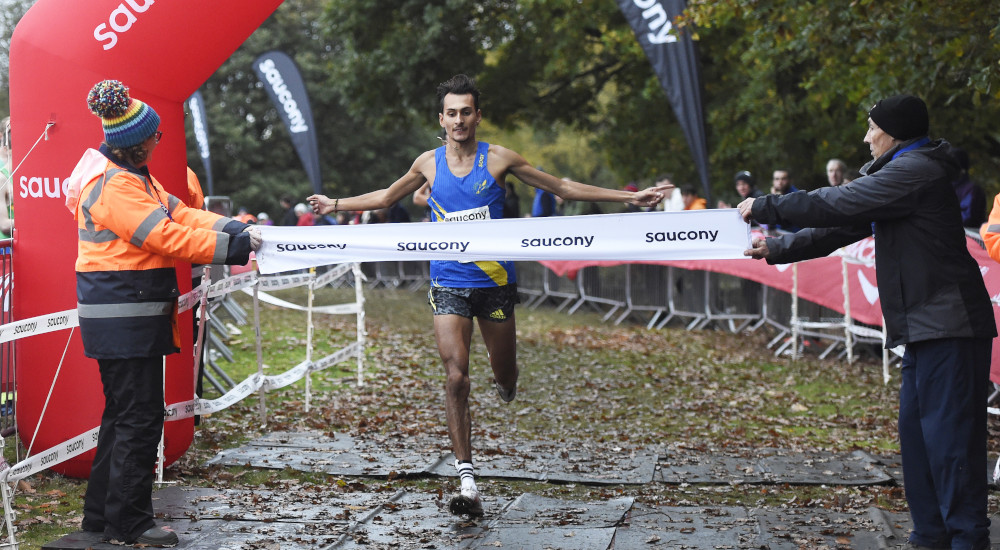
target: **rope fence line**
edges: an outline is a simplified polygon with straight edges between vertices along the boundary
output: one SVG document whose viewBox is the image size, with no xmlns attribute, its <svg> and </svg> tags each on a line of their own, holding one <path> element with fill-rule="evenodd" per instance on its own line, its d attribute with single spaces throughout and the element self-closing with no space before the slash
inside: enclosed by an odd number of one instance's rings
<svg viewBox="0 0 1000 550">
<path fill-rule="evenodd" d="M 318 359 L 307 359 L 282 374 L 266 376 L 259 372 L 249 377 L 223 396 L 213 400 L 198 398 L 166 405 L 164 409 L 164 421 L 168 422 L 224 410 L 257 391 L 268 391 L 286 387 L 314 373 L 353 358 L 357 359 L 357 384 L 364 384 L 364 349 L 365 345 L 363 276 L 359 264 L 342 264 L 319 276 L 314 273 L 260 277 L 252 272 L 227 278 L 213 284 L 205 283 L 178 299 L 179 309 L 184 312 L 204 297 L 219 297 L 252 286 L 265 301 L 276 304 L 289 304 L 258 290 L 262 288 L 279 289 L 307 285 L 311 295 L 315 288 L 329 284 L 349 274 L 354 276 L 353 286 L 357 289 L 354 303 L 315 307 L 314 312 L 328 314 L 355 314 L 358 318 L 357 340 L 336 352 Z M 84 453 L 96 446 L 99 426 L 67 441 L 28 457 L 11 466 L 0 457 L 0 481 L 11 483 Z M 0 341 L 4 342 L 63 329 L 74 329 L 80 324 L 75 310 L 67 310 L 0 326 Z M 266 410 L 262 410 L 261 422 L 266 422 Z M 311 325 L 306 332 L 312 333 Z M 40 425 L 45 418 L 39 418 Z"/>
<path fill-rule="evenodd" d="M 226 278 L 213 284 L 206 282 L 178 299 L 178 311 L 185 311 L 208 298 L 218 298 L 237 291 L 253 294 L 255 312 L 259 312 L 259 303 L 263 301 L 270 304 L 308 312 L 306 331 L 309 339 L 314 334 L 312 313 L 335 315 L 353 314 L 357 316 L 357 334 L 354 342 L 325 357 L 314 359 L 309 352 L 305 360 L 280 375 L 264 375 L 260 348 L 259 315 L 254 316 L 258 354 L 258 371 L 217 399 L 208 400 L 197 397 L 187 401 L 164 405 L 164 421 L 168 422 L 221 411 L 256 393 L 260 394 L 261 423 L 266 423 L 267 408 L 264 393 L 288 386 L 304 378 L 308 397 L 310 375 L 353 358 L 357 360 L 357 384 L 364 385 L 364 353 L 367 335 L 365 324 L 363 284 L 365 278 L 358 263 L 336 265 L 319 276 L 314 269 L 305 274 L 286 274 L 264 277 L 252 272 Z M 64 442 L 33 455 L 29 451 L 26 457 L 11 465 L 0 455 L 0 495 L 3 501 L 7 537 L 0 543 L 0 547 L 17 547 L 13 501 L 13 486 L 17 481 L 96 448 L 100 427 L 98 426 Z M 18 339 L 65 329 L 74 330 L 80 325 L 76 310 L 67 310 L 16 322 L 0 325 L 0 343 L 9 343 Z M 327 306 L 312 306 L 315 289 L 343 281 L 350 274 L 354 280 L 349 284 L 355 288 L 354 302 Z M 277 290 L 307 285 L 309 291 L 308 306 L 304 308 L 269 295 L 260 289 Z M 211 315 L 205 308 L 196 341 L 201 342 Z M 157 478 L 161 483 L 164 466 L 162 438 L 158 453 Z M 44 410 L 38 421 L 38 427 L 44 420 Z M 58 371 L 53 380 L 53 388 L 58 378 Z M 313 350 L 310 341 L 307 349 Z M 0 447 L 5 442 L 0 437 Z"/>
</svg>

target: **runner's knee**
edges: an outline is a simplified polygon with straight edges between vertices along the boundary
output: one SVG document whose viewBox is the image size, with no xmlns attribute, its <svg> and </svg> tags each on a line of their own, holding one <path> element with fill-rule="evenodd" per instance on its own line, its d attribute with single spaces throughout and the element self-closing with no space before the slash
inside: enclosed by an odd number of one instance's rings
<svg viewBox="0 0 1000 550">
<path fill-rule="evenodd" d="M 468 393 L 470 388 L 470 379 L 468 373 L 455 370 L 449 370 L 446 376 L 446 385 L 449 392 L 456 393 Z"/>
</svg>

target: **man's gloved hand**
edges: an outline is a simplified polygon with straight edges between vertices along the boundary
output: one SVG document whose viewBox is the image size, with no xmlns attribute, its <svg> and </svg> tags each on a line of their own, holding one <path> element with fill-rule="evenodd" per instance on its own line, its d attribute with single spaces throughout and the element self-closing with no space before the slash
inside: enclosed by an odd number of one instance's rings
<svg viewBox="0 0 1000 550">
<path fill-rule="evenodd" d="M 259 228 L 255 226 L 251 225 L 246 228 L 244 231 L 250 235 L 251 249 L 253 251 L 258 251 L 262 243 L 262 237 Z"/>
</svg>

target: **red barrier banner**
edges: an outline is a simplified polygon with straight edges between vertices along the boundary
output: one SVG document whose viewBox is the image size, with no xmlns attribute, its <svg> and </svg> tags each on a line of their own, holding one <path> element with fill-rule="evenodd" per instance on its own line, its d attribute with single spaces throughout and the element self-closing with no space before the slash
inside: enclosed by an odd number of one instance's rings
<svg viewBox="0 0 1000 550">
<path fill-rule="evenodd" d="M 874 237 L 869 237 L 842 249 L 833 255 L 798 263 L 798 296 L 840 313 L 844 311 L 842 260 L 847 262 L 851 317 L 858 322 L 879 326 L 883 324 L 875 272 L 874 255 Z M 769 265 L 764 261 L 724 260 L 695 260 L 691 261 L 663 261 L 631 262 L 672 266 L 684 269 L 707 271 L 726 274 L 754 281 L 791 294 L 793 287 L 791 264 Z M 993 261 L 975 239 L 967 236 L 967 247 L 978 263 L 994 306 L 995 322 L 1000 320 L 1000 264 Z M 558 275 L 573 278 L 578 270 L 586 267 L 620 265 L 626 262 L 602 261 L 586 261 L 560 262 L 544 261 L 540 263 Z M 1000 344 L 995 342 L 990 380 L 1000 383 Z"/>
</svg>

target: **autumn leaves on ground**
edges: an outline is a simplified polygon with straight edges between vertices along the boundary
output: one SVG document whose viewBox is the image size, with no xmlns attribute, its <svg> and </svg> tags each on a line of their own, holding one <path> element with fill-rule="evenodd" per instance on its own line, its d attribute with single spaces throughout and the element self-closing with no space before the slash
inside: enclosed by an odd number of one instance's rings
<svg viewBox="0 0 1000 550">
<path fill-rule="evenodd" d="M 887 386 L 881 383 L 881 364 L 868 359 L 852 366 L 837 360 L 775 358 L 765 345 L 772 335 L 765 329 L 749 334 L 732 334 L 721 330 L 685 331 L 682 327 L 648 331 L 642 324 L 606 325 L 593 313 L 563 314 L 544 307 L 535 310 L 517 309 L 520 379 L 517 400 L 507 405 L 496 398 L 479 333 L 474 335 L 471 366 L 474 445 L 495 452 L 518 452 L 509 442 L 532 441 L 558 448 L 585 449 L 599 457 L 603 449 L 657 449 L 750 456 L 764 448 L 842 453 L 857 449 L 876 455 L 897 455 L 896 424 L 898 369 Z M 436 495 L 455 490 L 453 478 L 349 478 L 293 471 L 203 466 L 216 453 L 272 431 L 308 430 L 348 434 L 397 446 L 438 446 L 442 454 L 450 451 L 443 413 L 443 372 L 438 358 L 424 291 L 366 290 L 368 346 L 363 387 L 354 383 L 354 361 L 312 376 L 311 412 L 305 413 L 304 382 L 267 394 L 268 421 L 262 426 L 256 396 L 200 421 L 192 448 L 164 476 L 183 485 L 236 488 L 295 487 L 304 495 L 312 491 L 394 491 L 401 488 Z M 902 489 L 894 486 L 833 487 L 778 485 L 689 485 L 597 486 L 483 479 L 479 486 L 488 494 L 513 496 L 526 492 L 561 498 L 601 498 L 630 495 L 650 504 L 709 504 L 817 507 L 857 513 L 870 506 L 905 511 Z M 16 490 L 18 534 L 24 548 L 32 548 L 79 528 L 84 483 L 46 472 L 31 477 Z M 260 313 L 266 374 L 280 374 L 305 359 L 306 314 L 262 305 Z M 316 316 L 314 357 L 322 357 L 356 338 L 354 316 Z M 235 363 L 221 362 L 234 380 L 241 381 L 257 369 L 252 327 L 244 326 L 227 343 L 235 355 Z M 324 289 L 316 297 L 317 306 L 353 301 L 353 291 Z M 305 290 L 295 289 L 277 293 L 281 298 L 305 305 Z M 991 418 L 991 453 L 995 452 L 996 419 Z M 249 296 L 236 298 L 253 318 Z M 6 450 L 8 460 L 14 459 L 11 439 Z M 998 502 L 991 494 L 991 514 Z"/>
</svg>

